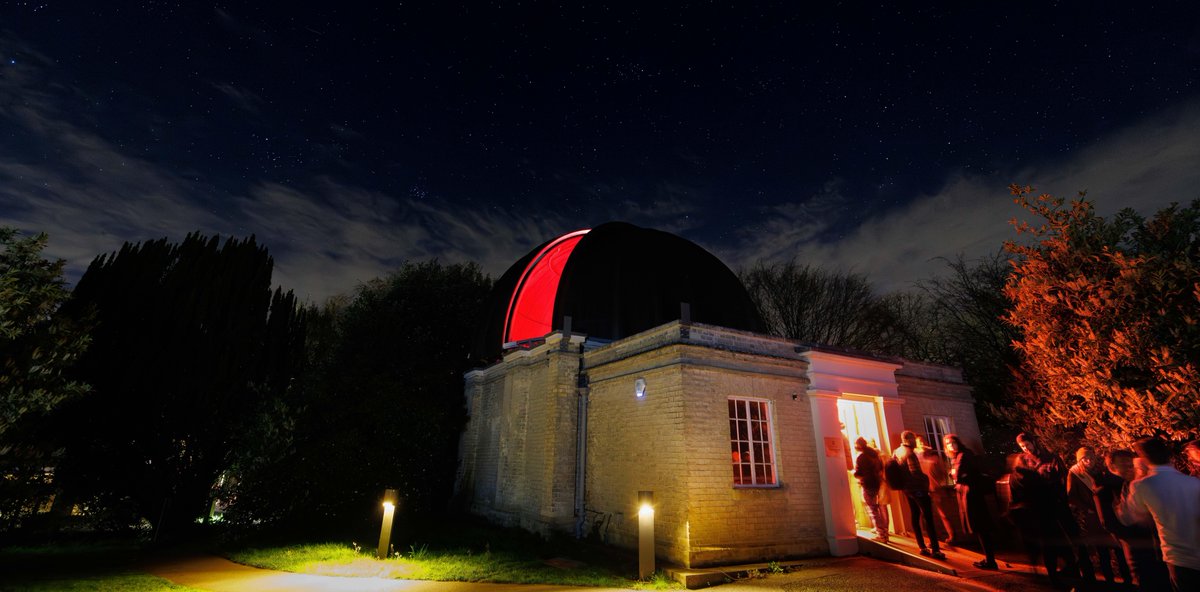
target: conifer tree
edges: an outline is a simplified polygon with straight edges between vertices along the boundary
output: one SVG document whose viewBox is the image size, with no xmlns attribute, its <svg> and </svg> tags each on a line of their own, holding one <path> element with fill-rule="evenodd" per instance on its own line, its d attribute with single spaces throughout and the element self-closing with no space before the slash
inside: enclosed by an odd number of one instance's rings
<svg viewBox="0 0 1200 592">
<path fill-rule="evenodd" d="M 47 234 L 23 238 L 13 228 L 0 228 L 0 448 L 7 432 L 27 415 L 50 411 L 63 400 L 86 392 L 86 385 L 67 377 L 63 371 L 87 348 L 86 325 L 74 322 L 60 313 L 59 308 L 69 295 L 62 277 L 64 261 L 48 261 L 41 256 L 48 240 Z"/>
<path fill-rule="evenodd" d="M 87 385 L 68 376 L 69 367 L 89 346 L 87 315 L 75 321 L 61 312 L 61 305 L 70 297 L 62 276 L 64 262 L 47 260 L 41 256 L 49 238 L 44 234 L 24 238 L 13 228 L 0 228 L 0 531 L 20 526 L 54 495 L 54 487 L 45 467 L 52 466 L 53 444 L 44 437 L 43 423 L 46 415 L 64 402 L 86 394 Z"/>
<path fill-rule="evenodd" d="M 59 419 L 67 453 L 59 469 L 61 483 L 78 502 L 89 502 L 131 518 L 144 518 L 169 535 L 207 515 L 212 486 L 248 434 L 247 424 L 257 418 L 264 405 L 287 389 L 302 354 L 303 324 L 292 293 L 271 289 L 272 257 L 252 237 L 246 240 L 207 238 L 195 232 L 176 245 L 164 239 L 124 245 L 119 252 L 98 257 L 79 281 L 70 304 L 73 311 L 95 310 L 97 324 L 94 345 L 78 366 L 78 376 L 95 386 L 95 395 L 68 407 Z"/>
</svg>

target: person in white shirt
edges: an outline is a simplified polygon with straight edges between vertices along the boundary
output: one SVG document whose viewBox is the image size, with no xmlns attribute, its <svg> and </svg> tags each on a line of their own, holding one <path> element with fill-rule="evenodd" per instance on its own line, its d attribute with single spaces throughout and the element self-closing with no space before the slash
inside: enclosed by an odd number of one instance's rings
<svg viewBox="0 0 1200 592">
<path fill-rule="evenodd" d="M 1171 465 L 1170 450 L 1160 438 L 1146 438 L 1135 443 L 1136 452 L 1149 466 L 1146 476 L 1132 482 L 1123 510 L 1137 521 L 1152 519 L 1158 531 L 1163 558 L 1167 565 L 1173 589 L 1177 592 L 1200 590 L 1200 479 L 1182 474 Z"/>
</svg>

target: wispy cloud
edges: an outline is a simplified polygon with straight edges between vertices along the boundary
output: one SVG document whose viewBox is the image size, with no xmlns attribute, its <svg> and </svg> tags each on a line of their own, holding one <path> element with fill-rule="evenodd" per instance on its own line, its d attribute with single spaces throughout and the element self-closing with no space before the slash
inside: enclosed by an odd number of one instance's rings
<svg viewBox="0 0 1200 592">
<path fill-rule="evenodd" d="M 266 103 L 260 95 L 244 88 L 239 88 L 229 83 L 219 83 L 215 82 L 211 84 L 215 89 L 225 96 L 237 107 L 242 110 L 255 115 L 259 114 L 263 107 Z"/>
<path fill-rule="evenodd" d="M 529 217 L 498 210 L 465 210 L 448 203 L 390 196 L 327 178 L 315 179 L 303 189 L 263 182 L 243 194 L 233 194 L 205 182 L 201 174 L 185 174 L 134 155 L 105 139 L 102 132 L 72 118 L 69 107 L 75 89 L 53 88 L 51 60 L 22 45 L 25 63 L 7 69 L 0 79 L 0 96 L 21 97 L 20 101 L 0 101 L 0 120 L 19 132 L 0 146 L 0 223 L 31 232 L 49 232 L 48 255 L 68 261 L 68 280 L 77 280 L 95 256 L 118 249 L 123 242 L 167 237 L 176 241 L 192 231 L 229 236 L 255 235 L 276 256 L 276 282 L 313 301 L 351 290 L 358 284 L 390 271 L 407 260 L 437 257 L 447 261 L 478 261 L 491 273 L 499 273 L 526 251 L 548 237 L 571 227 L 565 219 L 543 216 Z"/>
<path fill-rule="evenodd" d="M 205 171 L 180 171 L 136 154 L 107 139 L 105 129 L 76 115 L 74 106 L 87 100 L 83 92 L 53 78 L 53 61 L 6 35 L 0 35 L 0 53 L 24 55 L 22 63 L 5 66 L 0 83 L 0 123 L 11 132 L 0 140 L 0 224 L 50 233 L 49 255 L 68 260 L 70 280 L 76 280 L 95 256 L 118 249 L 122 242 L 167 237 L 176 241 L 192 231 L 229 236 L 256 235 L 277 259 L 275 282 L 314 302 L 349 290 L 410 260 L 477 261 L 494 276 L 539 243 L 563 232 L 614 218 L 686 235 L 729 224 L 721 218 L 732 205 L 703 189 L 665 181 L 631 196 L 613 186 L 578 187 L 593 205 L 581 209 L 469 207 L 424 192 L 396 195 L 370 190 L 344 178 L 316 177 L 287 185 L 263 181 L 235 191 L 220 187 Z M 1169 203 L 1197 198 L 1200 174 L 1200 102 L 1155 116 L 1111 135 L 1057 163 L 1016 168 L 994 176 L 953 176 L 938 191 L 871 218 L 844 237 L 831 236 L 832 221 L 841 219 L 856 200 L 834 180 L 815 195 L 761 211 L 756 224 L 735 231 L 733 244 L 707 245 L 733 267 L 790 257 L 868 274 L 883 290 L 903 287 L 943 268 L 935 258 L 989 254 L 1014 233 L 1006 221 L 1021 214 L 1004 189 L 1009 182 L 1028 183 L 1065 197 L 1085 188 L 1104 214 L 1129 205 L 1147 213 Z M 216 86 L 233 100 L 254 104 L 255 97 Z M 491 203 L 484 195 L 476 203 Z"/>
<path fill-rule="evenodd" d="M 817 197 L 777 208 L 764 218 L 763 231 L 747 235 L 742 243 L 717 250 L 731 266 L 748 266 L 759 260 L 784 260 L 790 257 L 835 269 L 852 270 L 869 276 L 881 290 L 900 289 L 945 269 L 939 258 L 952 258 L 961 253 L 970 259 L 996 252 L 1005 240 L 1017 238 L 1009 220 L 1025 217 L 1025 212 L 1015 205 L 1007 190 L 1008 183 L 1031 184 L 1039 191 L 1071 198 L 1084 189 L 1101 214 L 1108 215 L 1128 206 L 1147 215 L 1173 202 L 1188 202 L 1200 195 L 1200 104 L 1195 102 L 1152 116 L 1113 133 L 1055 163 L 1023 166 L 988 176 L 956 175 L 947 179 L 939 191 L 918 197 L 902 207 L 871 217 L 844 238 L 828 239 L 819 235 L 825 228 L 820 204 L 828 200 Z"/>
</svg>

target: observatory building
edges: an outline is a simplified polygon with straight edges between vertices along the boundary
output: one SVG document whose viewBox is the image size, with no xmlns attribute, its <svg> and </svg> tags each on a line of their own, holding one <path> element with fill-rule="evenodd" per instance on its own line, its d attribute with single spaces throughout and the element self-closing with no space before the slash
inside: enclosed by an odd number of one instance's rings
<svg viewBox="0 0 1200 592">
<path fill-rule="evenodd" d="M 461 439 L 456 495 L 466 508 L 495 522 L 539 532 L 562 531 L 633 549 L 638 545 L 637 492 L 652 491 L 655 509 L 655 552 L 659 558 L 688 568 L 816 555 L 857 553 L 859 528 L 870 528 L 853 476 L 849 443 L 862 436 L 886 454 L 899 445 L 899 432 L 910 428 L 938 447 L 945 432 L 957 432 L 969 448 L 981 450 L 973 398 L 958 369 L 852 352 L 765 335 L 755 308 L 737 276 L 709 252 L 679 236 L 622 223 L 610 223 L 553 238 L 518 261 L 497 281 L 476 355 L 488 365 L 466 373 L 465 397 L 469 418 Z M 889 500 L 893 531 L 904 533 L 909 525 L 899 494 Z"/>
</svg>

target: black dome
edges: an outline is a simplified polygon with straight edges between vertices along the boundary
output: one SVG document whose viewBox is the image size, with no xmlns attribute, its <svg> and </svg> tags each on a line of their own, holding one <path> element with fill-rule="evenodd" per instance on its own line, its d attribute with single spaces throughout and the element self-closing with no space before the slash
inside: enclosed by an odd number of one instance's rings
<svg viewBox="0 0 1200 592">
<path fill-rule="evenodd" d="M 614 221 L 588 231 L 577 231 L 543 243 L 512 265 L 494 285 L 476 355 L 486 362 L 500 358 L 505 343 L 540 337 L 563 328 L 563 317 L 572 317 L 572 331 L 594 338 L 617 340 L 680 318 L 680 303 L 689 303 L 692 321 L 761 333 L 763 324 L 738 277 L 713 255 L 692 242 L 672 234 Z M 539 317 L 543 322 L 530 324 L 522 315 Z M 549 302 L 553 303 L 552 316 L 545 318 L 550 312 Z"/>
</svg>

